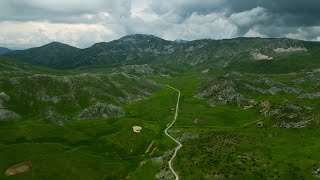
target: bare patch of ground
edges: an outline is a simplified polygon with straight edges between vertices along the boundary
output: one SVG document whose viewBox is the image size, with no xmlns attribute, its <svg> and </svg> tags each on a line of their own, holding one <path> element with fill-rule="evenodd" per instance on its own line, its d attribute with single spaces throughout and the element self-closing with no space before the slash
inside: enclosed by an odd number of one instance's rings
<svg viewBox="0 0 320 180">
<path fill-rule="evenodd" d="M 133 132 L 137 133 L 141 133 L 139 132 L 143 129 L 142 128 L 141 126 L 134 126 L 132 127 L 133 131 Z"/>
<path fill-rule="evenodd" d="M 154 143 L 154 140 L 152 140 L 152 141 L 145 152 L 145 154 L 149 152 Z"/>
<path fill-rule="evenodd" d="M 29 162 L 25 162 L 23 163 L 17 164 L 5 170 L 5 175 L 8 176 L 12 176 L 14 175 L 23 173 L 32 171 L 33 169 L 33 167 L 31 163 Z"/>
<path fill-rule="evenodd" d="M 153 155 L 157 149 L 157 147 L 154 147 L 151 153 L 149 154 L 152 155 Z"/>
<path fill-rule="evenodd" d="M 147 161 L 145 160 L 141 162 L 140 161 L 140 166 L 144 166 L 142 165 L 146 164 Z"/>
</svg>

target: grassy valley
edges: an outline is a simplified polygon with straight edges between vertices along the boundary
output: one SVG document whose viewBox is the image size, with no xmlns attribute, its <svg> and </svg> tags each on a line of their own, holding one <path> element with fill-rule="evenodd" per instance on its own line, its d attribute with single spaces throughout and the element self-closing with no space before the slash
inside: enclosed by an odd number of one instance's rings
<svg viewBox="0 0 320 180">
<path fill-rule="evenodd" d="M 11 52 L 0 58 L 0 166 L 1 172 L 0 179 L 174 179 L 173 175 L 169 169 L 168 162 L 176 145 L 163 131 L 173 121 L 177 97 L 177 92 L 167 87 L 168 84 L 181 91 L 178 120 L 168 132 L 183 144 L 173 162 L 173 167 L 182 179 L 314 179 L 320 176 L 320 157 L 318 151 L 320 144 L 317 139 L 320 133 L 319 126 L 320 115 L 319 102 L 320 95 L 319 56 L 319 43 L 308 42 L 286 39 L 239 38 L 219 41 L 203 40 L 188 42 L 170 42 L 151 36 L 136 35 L 122 38 L 114 42 L 97 44 L 87 49 L 64 48 L 60 43 L 61 48 L 56 49 L 57 44 L 19 52 Z M 30 166 L 29 172 L 8 176 L 4 173 L 11 167 L 21 163 Z M 142 127 L 140 134 L 133 131 L 135 126 Z M 53 48 L 52 54 L 44 53 Z M 21 61 L 42 66 L 26 64 Z M 7 56 L 18 58 L 19 60 L 12 59 Z M 75 54 L 79 61 L 74 61 Z"/>
</svg>

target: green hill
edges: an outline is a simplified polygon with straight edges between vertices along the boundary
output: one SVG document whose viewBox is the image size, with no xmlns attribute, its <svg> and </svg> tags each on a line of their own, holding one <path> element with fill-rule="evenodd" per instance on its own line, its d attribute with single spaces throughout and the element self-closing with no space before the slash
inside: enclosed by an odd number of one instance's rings
<svg viewBox="0 0 320 180">
<path fill-rule="evenodd" d="M 9 52 L 3 55 L 10 57 L 15 58 L 24 62 L 36 65 L 48 67 L 61 68 L 67 68 L 69 64 L 71 64 L 75 63 L 74 61 L 74 57 L 79 51 L 79 49 L 68 45 L 57 42 L 53 42 L 46 45 L 40 47 L 28 49 L 26 50 L 18 50 Z"/>
<path fill-rule="evenodd" d="M 37 48 L 27 50 L 10 52 L 0 57 L 0 168 L 0 179 L 174 179 L 168 165 L 177 144 L 163 132 L 174 119 L 178 93 L 165 85 L 169 85 L 180 90 L 181 95 L 177 120 L 168 132 L 183 145 L 173 162 L 173 167 L 181 179 L 314 179 L 320 176 L 320 157 L 318 152 L 320 144 L 317 138 L 320 134 L 320 77 L 320 44 L 316 42 L 308 42 L 284 38 L 274 39 L 250 38 L 239 38 L 224 40 L 167 41 L 150 35 L 130 35 L 111 42 L 98 43 L 86 49 L 79 49 L 58 43 L 53 43 Z M 29 166 L 28 172 L 7 177 L 6 172 L 18 165 Z M 142 128 L 139 134 L 133 131 L 134 125 Z"/>
</svg>

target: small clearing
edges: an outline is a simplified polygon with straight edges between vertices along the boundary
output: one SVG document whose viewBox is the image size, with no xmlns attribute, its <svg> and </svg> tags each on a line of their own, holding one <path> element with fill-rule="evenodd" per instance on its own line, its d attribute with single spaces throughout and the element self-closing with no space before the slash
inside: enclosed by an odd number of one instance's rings
<svg viewBox="0 0 320 180">
<path fill-rule="evenodd" d="M 133 126 L 132 128 L 134 133 L 141 133 L 139 132 L 143 129 L 142 128 L 141 126 Z"/>
<path fill-rule="evenodd" d="M 31 163 L 29 162 L 25 162 L 27 163 L 23 163 L 17 164 L 5 170 L 5 175 L 8 176 L 12 176 L 18 174 L 25 173 L 23 172 L 28 172 L 33 170 L 33 167 Z"/>
</svg>

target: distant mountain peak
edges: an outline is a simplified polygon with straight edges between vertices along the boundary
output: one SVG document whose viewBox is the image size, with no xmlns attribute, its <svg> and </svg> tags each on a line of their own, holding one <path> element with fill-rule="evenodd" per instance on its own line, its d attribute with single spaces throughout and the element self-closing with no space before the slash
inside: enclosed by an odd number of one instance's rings
<svg viewBox="0 0 320 180">
<path fill-rule="evenodd" d="M 78 49 L 76 47 L 70 46 L 70 45 L 55 41 L 52 42 L 47 44 L 40 47 L 70 47 Z"/>
<path fill-rule="evenodd" d="M 123 36 L 123 37 L 119 39 L 123 39 L 138 38 L 151 38 L 162 39 L 158 37 L 153 35 L 143 34 L 132 34 L 130 35 Z"/>
<path fill-rule="evenodd" d="M 11 51 L 10 49 L 4 47 L 0 47 L 0 54 L 4 54 Z"/>
<path fill-rule="evenodd" d="M 173 42 L 182 43 L 186 43 L 190 41 L 182 39 L 181 39 L 177 39 Z"/>
<path fill-rule="evenodd" d="M 153 35 L 137 34 L 131 34 L 133 35 L 128 35 L 123 37 L 119 39 L 119 41 L 132 42 L 140 42 L 157 41 L 164 41 L 164 40 L 158 37 Z"/>
</svg>

